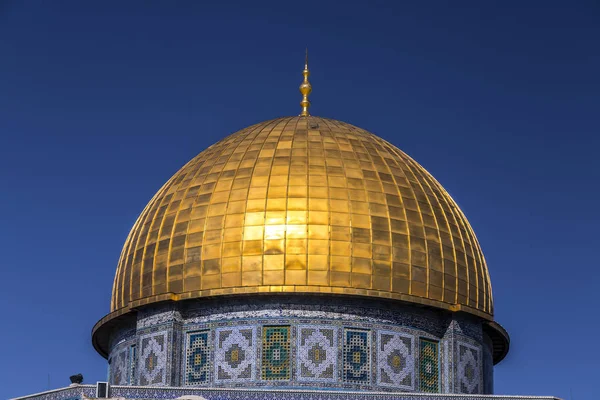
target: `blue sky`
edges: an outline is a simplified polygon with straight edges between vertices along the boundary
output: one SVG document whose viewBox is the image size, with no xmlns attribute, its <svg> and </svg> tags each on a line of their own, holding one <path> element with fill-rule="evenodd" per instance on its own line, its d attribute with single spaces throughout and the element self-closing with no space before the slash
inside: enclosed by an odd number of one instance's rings
<svg viewBox="0 0 600 400">
<path fill-rule="evenodd" d="M 595 1 L 563 2 L 437 2 L 326 2 L 217 2 L 101 1 L 4 1 L 0 3 L 0 228 L 2 303 L 0 399 L 68 385 L 68 375 L 81 372 L 89 383 L 106 378 L 106 361 L 91 348 L 90 332 L 94 323 L 108 312 L 112 281 L 121 247 L 134 220 L 157 189 L 188 160 L 219 139 L 250 124 L 299 112 L 301 73 L 305 46 L 310 50 L 313 114 L 350 122 L 387 139 L 415 158 L 447 188 L 467 215 L 485 251 L 493 283 L 497 319 L 512 336 L 511 352 L 495 369 L 496 393 L 553 395 L 580 400 L 597 399 L 600 353 L 596 338 L 600 328 L 598 292 L 600 277 L 598 228 L 600 99 L 600 5 Z"/>
</svg>

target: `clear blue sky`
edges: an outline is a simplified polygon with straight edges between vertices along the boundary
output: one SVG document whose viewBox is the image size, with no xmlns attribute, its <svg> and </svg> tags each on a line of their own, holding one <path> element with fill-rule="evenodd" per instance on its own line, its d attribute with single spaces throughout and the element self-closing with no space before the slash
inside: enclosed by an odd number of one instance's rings
<svg viewBox="0 0 600 400">
<path fill-rule="evenodd" d="M 0 275 L 1 329 L 0 398 L 34 393 L 52 387 L 68 386 L 68 375 L 81 372 L 89 383 L 106 378 L 106 361 L 91 348 L 90 331 L 94 323 L 108 312 L 111 287 L 120 249 L 133 222 L 152 195 L 182 164 L 225 135 L 259 121 L 298 113 L 304 47 L 310 46 L 313 114 L 343 120 L 380 135 L 413 156 L 445 186 L 466 213 L 480 239 L 490 267 L 498 321 L 512 334 L 511 351 L 495 372 L 496 393 L 555 395 L 578 400 L 597 399 L 600 374 L 599 325 L 600 164 L 598 157 L 600 122 L 600 4 L 594 1 L 402 2 L 219 2 L 219 6 L 190 1 L 5 1 L 0 2 Z"/>
</svg>

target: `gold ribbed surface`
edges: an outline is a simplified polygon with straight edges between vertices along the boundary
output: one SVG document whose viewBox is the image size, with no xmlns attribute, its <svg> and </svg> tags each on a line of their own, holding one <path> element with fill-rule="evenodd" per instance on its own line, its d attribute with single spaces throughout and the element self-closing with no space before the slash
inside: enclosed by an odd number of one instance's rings
<svg viewBox="0 0 600 400">
<path fill-rule="evenodd" d="M 127 239 L 121 255 L 114 283 L 111 311 L 167 299 L 182 299 L 229 294 L 275 292 L 348 294 L 397 299 L 490 316 L 492 312 L 492 296 L 488 271 L 478 242 L 466 218 L 446 191 L 425 169 L 393 145 L 357 127 L 338 121 L 315 117 L 288 117 L 260 123 L 229 136 L 202 152 L 177 172 L 158 192 L 142 212 Z"/>
</svg>

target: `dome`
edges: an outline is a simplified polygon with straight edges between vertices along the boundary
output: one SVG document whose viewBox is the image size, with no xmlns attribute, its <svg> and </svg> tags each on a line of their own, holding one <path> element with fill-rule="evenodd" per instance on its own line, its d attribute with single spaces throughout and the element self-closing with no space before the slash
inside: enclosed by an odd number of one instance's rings
<svg viewBox="0 0 600 400">
<path fill-rule="evenodd" d="M 337 120 L 308 116 L 280 118 L 256 124 L 231 135 L 206 149 L 180 169 L 149 202 L 134 225 L 123 247 L 114 282 L 109 319 L 139 306 L 164 301 L 254 293 L 336 294 L 400 300 L 455 311 L 464 311 L 491 321 L 493 313 L 492 293 L 488 270 L 479 243 L 465 216 L 444 188 L 418 163 L 390 143 L 358 127 Z"/>
</svg>

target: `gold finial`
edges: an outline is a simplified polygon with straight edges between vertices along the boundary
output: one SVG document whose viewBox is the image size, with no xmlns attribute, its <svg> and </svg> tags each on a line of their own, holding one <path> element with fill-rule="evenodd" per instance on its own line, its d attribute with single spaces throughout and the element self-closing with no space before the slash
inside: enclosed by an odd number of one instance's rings
<svg viewBox="0 0 600 400">
<path fill-rule="evenodd" d="M 303 72 L 304 79 L 300 87 L 300 91 L 303 96 L 302 100 L 299 104 L 303 107 L 300 116 L 309 116 L 308 108 L 309 108 L 311 103 L 308 99 L 308 95 L 312 92 L 312 87 L 308 80 L 308 77 L 310 74 L 308 67 L 308 51 L 306 48 L 305 66 Z"/>
</svg>

